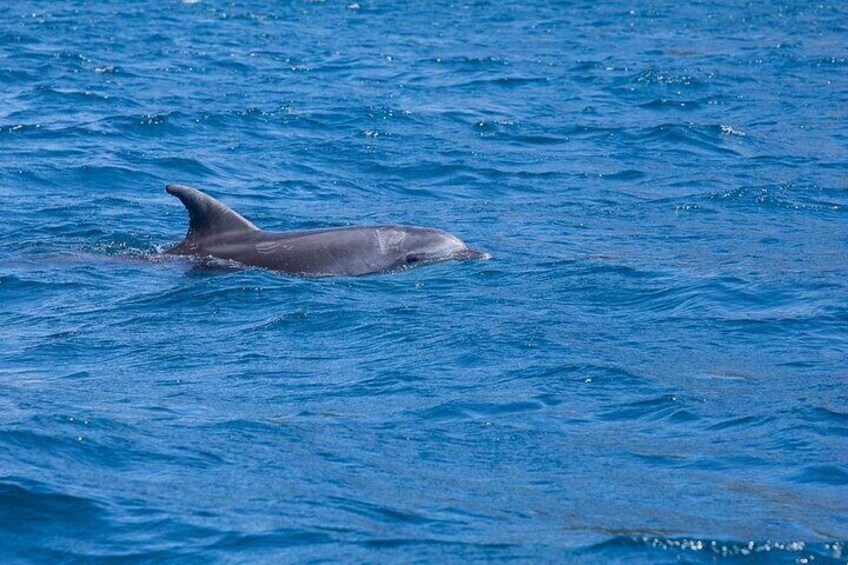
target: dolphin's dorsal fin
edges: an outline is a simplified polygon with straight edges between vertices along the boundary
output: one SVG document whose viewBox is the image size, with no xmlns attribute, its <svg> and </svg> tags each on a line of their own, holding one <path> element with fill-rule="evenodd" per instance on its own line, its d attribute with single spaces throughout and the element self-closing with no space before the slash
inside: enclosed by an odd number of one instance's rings
<svg viewBox="0 0 848 565">
<path fill-rule="evenodd" d="M 249 221 L 225 205 L 200 191 L 183 185 L 171 184 L 166 186 L 166 191 L 180 199 L 188 211 L 190 218 L 189 229 L 184 243 L 192 242 L 200 238 L 231 232 L 258 231 L 258 228 Z"/>
</svg>

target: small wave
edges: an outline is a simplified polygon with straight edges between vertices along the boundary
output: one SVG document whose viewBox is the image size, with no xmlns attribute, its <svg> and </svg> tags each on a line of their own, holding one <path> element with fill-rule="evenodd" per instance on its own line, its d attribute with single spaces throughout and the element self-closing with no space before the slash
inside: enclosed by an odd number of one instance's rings
<svg viewBox="0 0 848 565">
<path fill-rule="evenodd" d="M 30 83 L 34 81 L 38 78 L 37 74 L 29 70 L 4 68 L 0 68 L 0 80 L 5 84 L 26 83 Z M 4 41 L 0 37 L 0 42 Z"/>
<path fill-rule="evenodd" d="M 42 125 L 38 123 L 32 123 L 28 124 L 20 123 L 9 123 L 5 124 L 0 124 L 0 136 L 4 133 L 8 134 L 23 135 L 31 133 L 41 133 L 42 129 Z"/>
<path fill-rule="evenodd" d="M 702 78 L 694 75 L 688 72 L 682 72 L 670 70 L 652 69 L 647 69 L 629 77 L 630 83 L 638 85 L 672 87 L 679 89 L 691 89 L 702 90 L 707 87 L 714 77 L 711 73 Z"/>
<path fill-rule="evenodd" d="M 496 418 L 531 412 L 537 412 L 545 408 L 545 404 L 537 401 L 508 401 L 501 403 L 472 403 L 451 401 L 422 411 L 417 416 L 422 422 L 462 420 L 482 418 Z"/>
<path fill-rule="evenodd" d="M 435 60 L 438 64 L 442 64 L 455 67 L 459 70 L 475 71 L 481 69 L 498 69 L 502 67 L 510 65 L 509 61 L 503 57 L 480 55 L 482 56 L 460 56 L 445 58 L 439 58 Z"/>
<path fill-rule="evenodd" d="M 624 181 L 628 182 L 643 179 L 647 176 L 644 171 L 632 169 L 626 169 L 613 173 L 605 173 L 600 176 L 605 180 L 618 181 Z"/>
<path fill-rule="evenodd" d="M 641 104 L 639 107 L 650 110 L 673 110 L 694 111 L 698 110 L 708 102 L 705 100 L 679 99 L 660 98 Z"/>
<path fill-rule="evenodd" d="M 36 90 L 40 97 L 43 97 L 47 103 L 71 104 L 75 103 L 87 106 L 91 105 L 106 104 L 111 105 L 121 101 L 114 99 L 111 95 L 91 90 L 80 90 L 65 88 L 59 88 L 43 85 L 39 85 Z"/>
<path fill-rule="evenodd" d="M 615 537 L 578 552 L 579 555 L 597 560 L 618 561 L 620 555 L 634 559 L 633 551 L 651 554 L 656 561 L 667 555 L 678 561 L 690 563 L 714 563 L 718 559 L 726 559 L 736 562 L 747 562 L 761 564 L 780 564 L 790 561 L 797 564 L 816 564 L 841 565 L 841 560 L 848 550 L 842 542 L 831 542 L 809 543 L 802 541 L 787 542 L 775 541 L 745 541 L 714 539 L 691 537 L 665 537 L 649 534 L 644 535 L 624 535 Z"/>
<path fill-rule="evenodd" d="M 278 550 L 282 548 L 313 547 L 334 542 L 334 537 L 328 532 L 306 529 L 282 528 L 262 533 L 229 533 L 218 536 L 217 540 L 203 547 L 206 556 L 222 550 L 228 554 L 248 552 L 257 552 L 252 555 L 261 555 L 268 551 Z"/>
<path fill-rule="evenodd" d="M 177 136 L 186 134 L 189 130 L 191 120 L 189 116 L 178 112 L 164 112 L 160 113 L 132 114 L 124 114 L 109 116 L 98 120 L 87 126 L 95 131 L 120 136 L 129 139 L 152 136 Z"/>
<path fill-rule="evenodd" d="M 758 428 L 769 424 L 775 420 L 775 416 L 736 416 L 719 422 L 708 427 L 710 431 L 719 431 L 733 429 L 740 429 L 745 430 Z M 740 377 L 736 377 L 729 380 L 745 380 Z"/>
<path fill-rule="evenodd" d="M 7 45 L 31 45 L 40 43 L 41 39 L 32 35 L 20 32 L 0 32 L 0 44 Z"/>
<path fill-rule="evenodd" d="M 689 422 L 700 418 L 684 408 L 676 395 L 663 395 L 658 397 L 646 399 L 626 404 L 609 411 L 598 414 L 598 418 L 608 421 L 635 420 L 649 420 L 653 421 L 664 420 L 673 423 Z"/>
<path fill-rule="evenodd" d="M 137 187 L 140 177 L 149 179 L 149 176 L 130 166 L 122 164 L 103 164 L 95 162 L 88 164 L 82 164 L 68 169 L 65 173 L 71 181 L 90 186 L 98 186 L 107 187 L 111 192 L 120 188 L 131 190 Z"/>
<path fill-rule="evenodd" d="M 810 195 L 823 192 L 817 187 L 805 186 L 795 183 L 782 183 L 756 186 L 747 185 L 712 193 L 708 196 L 709 200 L 716 203 L 738 204 L 766 209 L 804 211 L 817 214 L 823 212 L 830 213 L 839 212 L 848 208 L 841 203 L 817 199 Z"/>
<path fill-rule="evenodd" d="M 721 124 L 709 125 L 698 125 L 691 123 L 684 124 L 674 123 L 666 123 L 641 130 L 632 135 L 633 139 L 648 142 L 660 141 L 665 143 L 669 143 L 672 150 L 679 150 L 682 146 L 710 153 L 740 155 L 738 148 L 733 146 L 728 146 Z"/>
<path fill-rule="evenodd" d="M 418 510 L 411 508 L 395 508 L 379 504 L 375 504 L 357 499 L 329 496 L 328 500 L 344 511 L 354 513 L 379 523 L 391 524 L 395 526 L 405 524 L 424 525 L 430 523 L 435 520 L 423 514 Z M 398 501 L 400 505 L 403 501 Z"/>
</svg>

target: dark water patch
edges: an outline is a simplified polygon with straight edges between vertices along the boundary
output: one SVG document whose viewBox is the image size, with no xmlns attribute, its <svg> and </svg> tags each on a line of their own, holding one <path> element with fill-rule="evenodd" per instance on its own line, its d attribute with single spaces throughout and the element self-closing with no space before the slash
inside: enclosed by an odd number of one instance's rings
<svg viewBox="0 0 848 565">
<path fill-rule="evenodd" d="M 29 560 L 33 559 L 60 560 L 77 559 L 91 551 L 95 554 L 101 553 L 96 547 L 104 541 L 101 535 L 109 521 L 109 516 L 100 502 L 89 498 L 58 492 L 43 484 L 7 477 L 0 485 L 0 535 L 5 558 L 13 560 Z"/>
<path fill-rule="evenodd" d="M 5 31 L 0 34 L 0 41 L 4 44 L 10 44 L 31 45 L 40 43 L 40 40 L 34 35 L 23 33 L 19 31 Z"/>
<path fill-rule="evenodd" d="M 570 364 L 557 364 L 552 366 L 544 365 L 539 366 L 535 365 L 504 371 L 501 381 L 506 386 L 517 381 L 538 383 L 540 390 L 552 393 L 567 394 L 575 385 L 584 384 L 592 384 L 597 387 L 607 387 L 611 389 L 616 389 L 620 387 L 637 387 L 644 386 L 646 382 L 644 377 L 632 373 L 621 367 L 591 363 L 572 363 Z"/>
<path fill-rule="evenodd" d="M 4 67 L 0 67 L 0 80 L 7 84 L 26 83 L 33 81 L 38 76 L 28 70 Z M 4 41 L 1 38 L 0 41 Z"/>
<path fill-rule="evenodd" d="M 106 164 L 92 163 L 75 166 L 64 172 L 69 182 L 81 183 L 90 186 L 99 186 L 106 190 L 112 191 L 121 188 L 125 190 L 137 186 L 139 179 L 148 179 L 149 176 L 131 167 L 117 164 Z"/>
<path fill-rule="evenodd" d="M 817 407 L 810 412 L 808 418 L 813 421 L 830 421 L 848 425 L 848 413 L 837 408 Z"/>
<path fill-rule="evenodd" d="M 153 160 L 156 166 L 164 171 L 172 171 L 174 174 L 200 176 L 212 176 L 216 173 L 214 170 L 197 159 L 181 157 L 168 157 Z"/>
<path fill-rule="evenodd" d="M 467 77 L 463 77 L 459 79 L 441 81 L 436 85 L 441 88 L 446 88 L 459 89 L 468 91 L 481 90 L 487 91 L 491 90 L 500 89 L 507 91 L 517 91 L 526 87 L 541 86 L 552 84 L 551 78 L 547 77 L 527 76 L 519 74 L 513 74 L 509 76 L 490 77 L 475 79 Z M 432 79 L 428 79 L 426 83 L 433 83 Z"/>
<path fill-rule="evenodd" d="M 78 287 L 76 282 L 71 280 L 60 281 L 52 280 L 46 280 L 29 275 L 22 275 L 10 274 L 8 275 L 0 275 L 0 283 L 7 298 L 11 292 L 18 292 L 27 294 L 38 292 L 39 288 L 44 290 L 48 289 L 58 291 L 71 291 Z"/>
<path fill-rule="evenodd" d="M 836 486 L 843 486 L 848 485 L 848 467 L 836 465 L 822 465 L 818 466 L 809 466 L 795 476 L 793 480 L 800 483 L 808 483 L 829 485 Z"/>
<path fill-rule="evenodd" d="M 100 530 L 109 516 L 98 501 L 53 490 L 47 485 L 7 476 L 0 484 L 0 528 L 12 536 L 40 537 L 45 531 L 50 531 L 63 538 L 81 536 L 88 532 Z"/>
</svg>

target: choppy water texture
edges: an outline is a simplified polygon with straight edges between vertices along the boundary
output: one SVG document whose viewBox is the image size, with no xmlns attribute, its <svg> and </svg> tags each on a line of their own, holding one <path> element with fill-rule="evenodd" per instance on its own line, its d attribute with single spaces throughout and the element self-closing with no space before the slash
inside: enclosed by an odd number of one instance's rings
<svg viewBox="0 0 848 565">
<path fill-rule="evenodd" d="M 848 554 L 848 306 L 848 5 L 844 2 L 480 2 L 214 2 L 7 2 L 0 16 L 0 550 L 4 561 L 121 558 L 241 561 L 444 561 L 504 559 L 590 563 L 844 563 Z M 381 276 L 304 281 L 257 269 L 204 270 L 186 260 L 152 261 L 157 251 L 183 238 L 186 211 L 163 191 L 167 181 L 194 185 L 227 202 L 264 229 L 282 230 L 368 223 L 404 223 L 442 228 L 495 255 L 493 261 L 443 264 Z"/>
</svg>

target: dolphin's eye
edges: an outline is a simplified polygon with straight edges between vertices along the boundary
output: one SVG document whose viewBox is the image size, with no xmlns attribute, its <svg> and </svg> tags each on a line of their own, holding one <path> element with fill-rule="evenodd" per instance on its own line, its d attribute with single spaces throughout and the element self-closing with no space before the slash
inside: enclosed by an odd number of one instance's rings
<svg viewBox="0 0 848 565">
<path fill-rule="evenodd" d="M 421 260 L 421 257 L 418 255 L 413 253 L 411 254 L 406 255 L 405 260 L 406 264 L 412 264 L 417 262 Z"/>
</svg>

